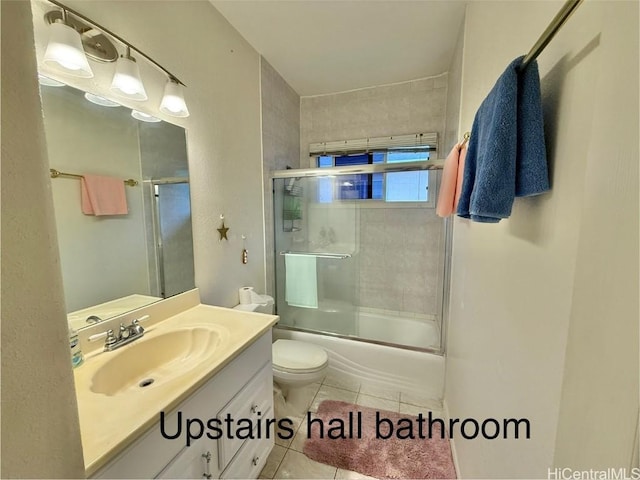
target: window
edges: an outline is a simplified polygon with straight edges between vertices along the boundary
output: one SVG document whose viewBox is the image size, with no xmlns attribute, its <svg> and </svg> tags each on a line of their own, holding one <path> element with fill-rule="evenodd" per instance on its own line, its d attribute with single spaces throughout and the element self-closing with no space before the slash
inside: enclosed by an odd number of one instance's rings
<svg viewBox="0 0 640 480">
<path fill-rule="evenodd" d="M 320 178 L 318 184 L 318 202 L 323 203 L 330 203 L 334 201 L 351 200 L 377 200 L 387 202 L 427 202 L 431 200 L 429 193 L 429 171 L 394 172 L 365 174 L 341 175 L 336 177 Z M 371 164 L 422 161 L 429 160 L 429 151 L 404 151 L 395 151 L 335 156 L 317 156 L 317 166 L 321 168 Z"/>
</svg>

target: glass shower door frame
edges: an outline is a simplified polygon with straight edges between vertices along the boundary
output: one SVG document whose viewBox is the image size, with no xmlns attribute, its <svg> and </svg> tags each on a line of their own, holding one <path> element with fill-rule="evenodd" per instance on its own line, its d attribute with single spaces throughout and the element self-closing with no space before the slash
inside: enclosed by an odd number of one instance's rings
<svg viewBox="0 0 640 480">
<path fill-rule="evenodd" d="M 442 284 L 440 312 L 440 323 L 439 328 L 440 344 L 438 349 L 396 344 L 378 340 L 314 329 L 279 324 L 278 328 L 308 332 L 323 335 L 417 351 L 433 353 L 440 355 L 444 354 L 446 342 L 446 327 L 448 311 L 452 225 L 451 219 L 446 219 L 444 223 L 444 232 L 443 236 L 444 242 Z M 426 160 L 428 161 L 360 165 L 343 167 L 330 167 L 274 171 L 272 175 L 272 189 L 275 195 L 276 189 L 275 181 L 278 179 L 314 177 L 327 177 L 358 174 L 401 172 L 428 170 L 442 171 L 444 160 Z M 277 264 L 278 258 L 286 253 L 276 250 L 274 257 L 274 272 L 278 271 Z M 276 231 L 274 228 L 274 248 L 277 244 Z M 275 282 L 276 296 L 278 282 Z M 278 212 L 274 211 L 274 221 Z M 277 205 L 274 200 L 274 210 Z"/>
<path fill-rule="evenodd" d="M 160 213 L 159 190 L 161 185 L 176 184 L 189 184 L 189 178 L 185 177 L 167 177 L 169 178 L 151 179 L 152 213 L 152 218 L 155 249 L 156 253 L 157 273 L 157 279 L 161 297 L 166 299 L 166 283 L 164 263 L 164 247 L 162 235 L 162 231 L 160 221 Z"/>
</svg>

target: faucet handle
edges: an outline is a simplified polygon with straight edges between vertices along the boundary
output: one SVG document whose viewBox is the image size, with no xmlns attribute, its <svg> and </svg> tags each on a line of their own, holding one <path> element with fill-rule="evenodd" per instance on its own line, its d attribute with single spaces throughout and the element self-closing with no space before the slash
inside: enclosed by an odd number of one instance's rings
<svg viewBox="0 0 640 480">
<path fill-rule="evenodd" d="M 129 337 L 130 336 L 130 332 L 129 328 L 124 325 L 125 324 L 120 322 L 118 339 L 123 340 Z"/>
<path fill-rule="evenodd" d="M 133 320 L 132 323 L 132 325 L 136 325 L 149 319 L 150 317 L 150 315 L 145 315 L 141 317 Z"/>
<path fill-rule="evenodd" d="M 135 333 L 135 334 L 139 335 L 143 334 L 145 330 L 144 329 L 139 323 L 147 320 L 151 317 L 149 315 L 145 315 L 145 316 L 133 320 L 130 327 Z"/>
<path fill-rule="evenodd" d="M 105 347 L 112 345 L 116 343 L 117 343 L 117 339 L 115 335 L 113 330 L 109 329 L 107 333 L 107 337 L 105 341 Z"/>
<path fill-rule="evenodd" d="M 91 335 L 88 339 L 89 342 L 91 342 L 107 337 L 105 342 L 105 346 L 114 344 L 117 340 L 115 336 L 114 332 L 112 329 L 108 329 L 110 330 L 97 334 Z"/>
</svg>

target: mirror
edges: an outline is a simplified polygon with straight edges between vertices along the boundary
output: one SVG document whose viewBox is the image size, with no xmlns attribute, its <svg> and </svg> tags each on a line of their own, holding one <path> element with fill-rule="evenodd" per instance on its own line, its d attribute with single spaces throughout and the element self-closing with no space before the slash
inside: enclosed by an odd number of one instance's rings
<svg viewBox="0 0 640 480">
<path fill-rule="evenodd" d="M 87 101 L 84 92 L 68 86 L 41 86 L 44 123 L 50 167 L 62 173 L 51 181 L 64 288 L 69 322 L 77 330 L 114 316 L 190 289 L 194 288 L 194 271 L 189 182 L 185 130 L 180 127 L 161 121 L 150 123 L 133 118 L 130 109 L 120 106 L 103 106 Z M 100 216 L 83 214 L 81 206 L 81 176 L 90 174 L 136 180 L 136 185 L 124 185 L 128 213 Z M 109 190 L 106 201 L 112 201 L 114 193 Z"/>
</svg>

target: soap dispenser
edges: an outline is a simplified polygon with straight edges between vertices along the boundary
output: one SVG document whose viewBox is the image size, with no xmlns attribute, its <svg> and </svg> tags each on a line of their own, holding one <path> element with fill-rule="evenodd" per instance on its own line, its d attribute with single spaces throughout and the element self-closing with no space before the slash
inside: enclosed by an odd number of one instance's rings
<svg viewBox="0 0 640 480">
<path fill-rule="evenodd" d="M 84 359 L 83 354 L 80 347 L 79 339 L 77 331 L 69 324 L 69 341 L 70 345 L 71 359 L 72 367 L 75 368 L 79 366 L 83 363 Z"/>
</svg>

